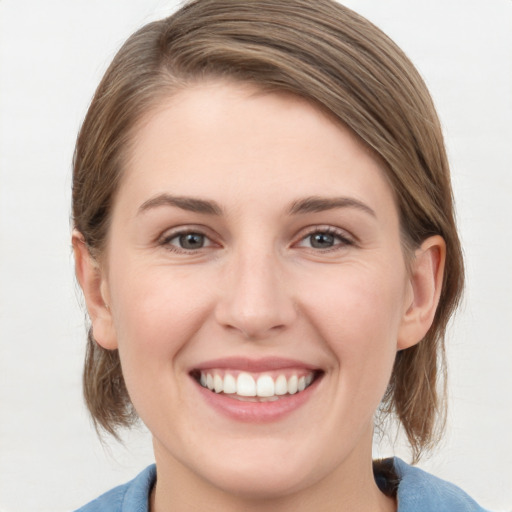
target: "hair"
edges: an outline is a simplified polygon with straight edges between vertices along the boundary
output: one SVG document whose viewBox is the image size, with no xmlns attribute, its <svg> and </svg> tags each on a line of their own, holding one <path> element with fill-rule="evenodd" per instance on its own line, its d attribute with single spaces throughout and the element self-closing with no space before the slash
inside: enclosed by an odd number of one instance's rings
<svg viewBox="0 0 512 512">
<path fill-rule="evenodd" d="M 455 223 L 448 163 L 440 124 L 432 100 L 420 75 L 406 56 L 385 34 L 366 19 L 332 0 L 196 0 L 187 3 L 172 16 L 146 25 L 131 36 L 120 49 L 98 87 L 78 136 L 74 156 L 73 191 L 73 221 L 94 258 L 100 257 L 105 246 L 115 194 L 123 173 L 123 162 L 139 122 L 164 99 L 194 83 L 219 79 L 252 83 L 266 91 L 285 91 L 305 98 L 350 128 L 371 150 L 381 162 L 394 192 L 399 213 L 405 252 L 419 246 L 428 236 L 439 234 L 446 242 L 447 256 L 440 300 L 432 326 L 421 342 L 397 353 L 391 378 L 380 411 L 396 415 L 408 438 L 415 461 L 439 440 L 446 409 L 444 336 L 448 322 L 460 299 L 464 277 L 462 254 Z M 128 426 L 137 418 L 124 383 L 118 352 L 106 350 L 97 345 L 89 328 L 83 383 L 85 399 L 96 426 L 116 436 L 119 427 Z"/>
</svg>

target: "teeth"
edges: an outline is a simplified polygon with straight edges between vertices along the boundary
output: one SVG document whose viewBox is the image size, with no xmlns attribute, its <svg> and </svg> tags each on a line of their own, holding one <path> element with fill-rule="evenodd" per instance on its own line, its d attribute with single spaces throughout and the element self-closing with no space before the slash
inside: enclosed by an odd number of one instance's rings
<svg viewBox="0 0 512 512">
<path fill-rule="evenodd" d="M 223 387 L 224 393 L 229 394 L 236 394 L 237 388 L 236 382 L 233 376 L 229 374 L 226 374 L 224 378 Z"/>
<path fill-rule="evenodd" d="M 284 375 L 280 375 L 276 380 L 275 385 L 275 394 L 278 395 L 284 395 L 288 393 L 288 385 L 286 377 Z"/>
<path fill-rule="evenodd" d="M 223 380 L 219 375 L 215 375 L 214 378 L 214 389 L 216 393 L 219 393 L 223 391 Z"/>
<path fill-rule="evenodd" d="M 280 374 L 274 379 L 271 375 L 265 374 L 261 375 L 256 379 L 250 374 L 246 372 L 240 372 L 236 378 L 231 374 L 226 372 L 223 377 L 221 371 L 217 371 L 212 373 L 204 372 L 200 373 L 199 381 L 202 386 L 216 393 L 222 393 L 229 394 L 241 397 L 252 397 L 265 398 L 273 400 L 278 399 L 278 397 L 287 394 L 292 395 L 297 393 L 303 391 L 312 384 L 314 377 L 313 373 L 309 373 L 300 377 L 296 374 L 292 374 L 287 378 L 284 374 Z"/>
<path fill-rule="evenodd" d="M 263 375 L 258 378 L 257 383 L 257 396 L 262 397 L 267 397 L 274 396 L 275 392 L 275 385 L 273 379 L 267 375 Z"/>
<path fill-rule="evenodd" d="M 252 376 L 247 373 L 243 372 L 238 375 L 237 382 L 237 394 L 241 396 L 252 397 L 257 395 L 256 388 L 256 384 Z"/>
<path fill-rule="evenodd" d="M 288 393 L 291 394 L 295 394 L 298 390 L 298 379 L 296 375 L 293 375 L 288 381 Z"/>
</svg>

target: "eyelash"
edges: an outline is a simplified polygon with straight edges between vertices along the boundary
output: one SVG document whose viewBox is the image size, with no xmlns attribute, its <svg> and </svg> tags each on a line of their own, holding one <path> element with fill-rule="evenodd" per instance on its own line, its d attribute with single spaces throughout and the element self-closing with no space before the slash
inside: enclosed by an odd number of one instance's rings
<svg viewBox="0 0 512 512">
<path fill-rule="evenodd" d="M 162 237 L 158 245 L 164 246 L 169 251 L 181 254 L 194 254 L 206 248 L 217 245 L 203 230 L 190 228 L 176 231 Z M 333 238 L 334 242 L 332 246 L 326 248 L 312 247 L 305 247 L 311 250 L 324 253 L 339 250 L 342 248 L 355 245 L 354 240 L 347 236 L 347 232 L 331 226 L 313 226 L 296 242 L 292 246 L 299 246 L 306 241 L 315 235 L 326 235 Z M 174 239 L 179 239 L 188 235 L 196 235 L 204 238 L 207 244 L 195 249 L 180 247 L 171 243 Z"/>
</svg>

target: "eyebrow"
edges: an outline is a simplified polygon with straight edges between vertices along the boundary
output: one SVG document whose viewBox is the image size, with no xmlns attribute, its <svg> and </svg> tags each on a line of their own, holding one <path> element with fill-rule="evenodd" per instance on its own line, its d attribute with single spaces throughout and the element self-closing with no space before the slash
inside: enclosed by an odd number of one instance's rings
<svg viewBox="0 0 512 512">
<path fill-rule="evenodd" d="M 376 212 L 364 203 L 356 199 L 347 197 L 342 197 L 326 198 L 313 196 L 301 199 L 293 202 L 289 210 L 290 215 L 321 212 L 339 208 L 356 208 L 376 218 Z M 182 196 L 175 196 L 163 193 L 146 201 L 139 207 L 139 213 L 162 206 L 171 206 L 197 213 L 220 216 L 223 212 L 221 207 L 214 201 Z"/>
<path fill-rule="evenodd" d="M 168 195 L 170 194 L 161 194 L 144 202 L 139 208 L 139 213 L 142 213 L 151 209 L 163 206 L 173 206 L 188 211 L 205 214 L 214 215 L 222 215 L 222 208 L 217 203 L 213 201 L 196 198 Z"/>
<path fill-rule="evenodd" d="M 364 203 L 354 198 L 346 197 L 323 198 L 323 197 L 312 196 L 294 202 L 289 211 L 290 214 L 302 214 L 320 212 L 340 208 L 356 208 L 376 218 L 376 214 L 374 210 Z"/>
</svg>

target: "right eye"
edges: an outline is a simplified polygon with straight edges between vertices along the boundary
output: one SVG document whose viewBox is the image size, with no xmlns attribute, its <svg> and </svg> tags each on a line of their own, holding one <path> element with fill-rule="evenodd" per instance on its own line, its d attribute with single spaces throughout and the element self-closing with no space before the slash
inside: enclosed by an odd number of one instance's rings
<svg viewBox="0 0 512 512">
<path fill-rule="evenodd" d="M 165 237 L 162 241 L 162 245 L 173 251 L 180 252 L 191 252 L 215 245 L 205 234 L 193 231 L 187 231 L 185 232 L 175 232 Z"/>
<path fill-rule="evenodd" d="M 171 240 L 175 240 L 181 248 L 191 250 L 198 249 L 204 247 L 206 238 L 204 235 L 197 233 L 188 233 L 180 235 Z"/>
</svg>

